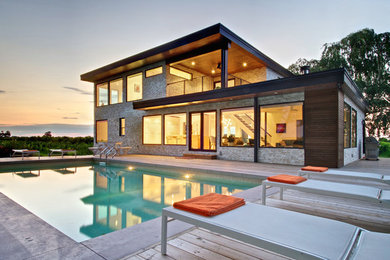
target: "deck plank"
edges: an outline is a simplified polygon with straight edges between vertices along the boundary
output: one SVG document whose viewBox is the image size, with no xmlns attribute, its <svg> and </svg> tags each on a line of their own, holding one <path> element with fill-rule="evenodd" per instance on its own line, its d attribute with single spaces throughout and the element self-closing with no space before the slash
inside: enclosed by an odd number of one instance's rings
<svg viewBox="0 0 390 260">
<path fill-rule="evenodd" d="M 214 252 L 188 242 L 179 238 L 175 238 L 175 239 L 169 241 L 168 244 L 180 248 L 180 249 L 199 257 L 203 259 L 204 259 L 227 260 L 232 258 L 230 258 L 226 257 Z"/>
</svg>

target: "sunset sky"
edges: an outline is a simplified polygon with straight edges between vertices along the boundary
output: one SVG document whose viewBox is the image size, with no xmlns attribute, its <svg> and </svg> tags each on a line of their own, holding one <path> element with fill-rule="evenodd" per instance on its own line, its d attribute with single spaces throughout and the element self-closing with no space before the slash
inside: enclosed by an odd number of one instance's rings
<svg viewBox="0 0 390 260">
<path fill-rule="evenodd" d="M 293 1 L 289 0 L 273 1 L 250 0 L 234 1 L 227 0 L 215 1 L 208 0 L 182 1 L 132 1 L 128 0 L 114 1 L 86 0 L 0 0 L 0 130 L 10 130 L 13 135 L 41 135 L 48 130 L 57 135 L 82 136 L 92 135 L 93 113 L 93 84 L 80 81 L 81 74 L 167 42 L 220 22 L 261 51 L 287 68 L 299 58 L 320 58 L 323 44 L 339 40 L 352 32 L 365 28 L 372 28 L 378 33 L 390 31 L 390 0 L 354 1 Z"/>
</svg>

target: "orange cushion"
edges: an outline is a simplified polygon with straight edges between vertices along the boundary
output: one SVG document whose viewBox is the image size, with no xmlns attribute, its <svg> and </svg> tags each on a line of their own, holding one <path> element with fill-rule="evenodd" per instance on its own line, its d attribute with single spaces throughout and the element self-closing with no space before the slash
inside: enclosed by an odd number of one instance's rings
<svg viewBox="0 0 390 260">
<path fill-rule="evenodd" d="M 204 216 L 213 216 L 221 214 L 239 207 L 246 204 L 245 203 L 244 199 L 230 196 L 213 193 L 208 194 L 204 195 L 174 203 L 173 207 L 178 209 L 187 211 Z"/>
<path fill-rule="evenodd" d="M 306 181 L 307 179 L 301 176 L 289 175 L 284 174 L 280 174 L 280 175 L 271 176 L 267 178 L 267 180 L 275 182 L 278 182 L 292 184 L 297 184 L 301 182 Z"/>
<path fill-rule="evenodd" d="M 308 171 L 320 172 L 324 172 L 328 170 L 328 167 L 322 167 L 310 166 L 306 166 L 302 168 L 301 169 L 301 170 Z"/>
</svg>

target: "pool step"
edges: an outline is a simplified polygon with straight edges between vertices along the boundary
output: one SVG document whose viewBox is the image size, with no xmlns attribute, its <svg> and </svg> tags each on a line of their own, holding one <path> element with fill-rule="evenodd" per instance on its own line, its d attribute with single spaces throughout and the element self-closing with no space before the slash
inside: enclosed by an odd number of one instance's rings
<svg viewBox="0 0 390 260">
<path fill-rule="evenodd" d="M 183 154 L 182 158 L 191 159 L 217 159 L 217 155 L 213 154 L 215 155 L 209 154 L 192 154 L 187 153 Z"/>
</svg>

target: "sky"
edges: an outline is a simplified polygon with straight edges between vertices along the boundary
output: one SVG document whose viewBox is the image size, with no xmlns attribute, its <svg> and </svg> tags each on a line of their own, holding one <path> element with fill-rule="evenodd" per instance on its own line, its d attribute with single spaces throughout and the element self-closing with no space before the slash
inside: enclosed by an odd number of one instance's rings
<svg viewBox="0 0 390 260">
<path fill-rule="evenodd" d="M 234 1 L 230 0 L 191 0 L 140 1 L 124 0 L 113 1 L 92 0 L 0 0 L 0 131 L 10 130 L 12 135 L 42 135 L 49 130 L 56 136 L 78 136 L 93 135 L 93 83 L 80 81 L 80 75 L 108 64 L 160 45 L 220 22 L 262 52 L 286 68 L 299 58 L 320 59 L 323 44 L 338 41 L 349 34 L 364 28 L 372 28 L 377 33 L 390 31 L 390 1 L 378 0 L 333 1 L 281 0 L 277 1 L 249 0 Z"/>
</svg>

